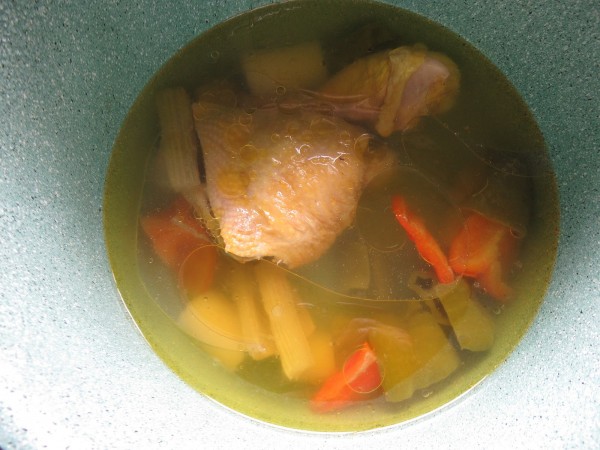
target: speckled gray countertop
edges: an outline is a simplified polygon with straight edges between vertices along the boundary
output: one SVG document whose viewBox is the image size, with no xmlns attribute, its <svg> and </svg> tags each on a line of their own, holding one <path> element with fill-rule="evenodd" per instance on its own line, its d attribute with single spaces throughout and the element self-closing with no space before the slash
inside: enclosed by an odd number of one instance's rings
<svg viewBox="0 0 600 450">
<path fill-rule="evenodd" d="M 281 448 L 415 448 L 600 448 L 600 274 L 600 4 L 596 1 L 397 1 L 400 6 L 424 14 L 464 36 L 502 69 L 525 97 L 545 135 L 558 174 L 562 216 L 559 254 L 555 276 L 539 315 L 525 339 L 500 369 L 457 403 L 417 422 L 364 434 L 330 435 L 290 432 L 244 419 L 200 396 L 171 373 L 145 343 L 121 306 L 104 251 L 101 208 L 104 178 L 113 142 L 129 107 L 147 80 L 175 51 L 199 33 L 223 19 L 266 1 L 177 1 L 174 7 L 164 2 L 114 1 L 92 3 L 39 1 L 0 2 L 0 446 L 4 448 Z"/>
</svg>

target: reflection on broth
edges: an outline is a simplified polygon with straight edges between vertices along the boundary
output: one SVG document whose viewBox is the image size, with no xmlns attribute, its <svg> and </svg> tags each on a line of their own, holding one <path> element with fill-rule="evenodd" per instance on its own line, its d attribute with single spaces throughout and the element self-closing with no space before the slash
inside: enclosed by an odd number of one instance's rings
<svg viewBox="0 0 600 450">
<path fill-rule="evenodd" d="M 149 92 L 157 119 L 157 146 L 152 153 L 144 185 L 139 222 L 139 272 L 151 298 L 193 343 L 199 358 L 206 358 L 251 392 L 298 407 L 296 425 L 250 408 L 242 411 L 276 423 L 315 429 L 359 429 L 355 418 L 344 424 L 343 414 L 369 414 L 367 428 L 395 422 L 394 415 L 415 404 L 416 415 L 433 409 L 437 404 L 417 405 L 437 390 L 450 392 L 436 406 L 461 393 L 483 376 L 483 360 L 491 371 L 490 355 L 497 350 L 504 352 L 496 361 L 506 358 L 511 325 L 501 318 L 520 310 L 532 318 L 547 282 L 535 282 L 537 292 L 525 289 L 523 279 L 535 272 L 548 273 L 552 252 L 536 267 L 531 250 L 538 231 L 554 227 L 553 217 L 542 216 L 548 198 L 543 186 L 552 186 L 552 176 L 541 139 L 518 131 L 537 129 L 512 91 L 505 91 L 508 104 L 499 104 L 496 111 L 482 113 L 480 98 L 496 99 L 475 69 L 490 64 L 473 52 L 437 46 L 426 38 L 440 34 L 434 25 L 423 22 L 423 28 L 407 36 L 385 22 L 384 13 L 366 22 L 355 19 L 317 27 L 323 34 L 297 32 L 313 13 L 299 4 L 290 41 L 265 40 L 275 20 L 260 20 L 247 29 L 237 21 L 232 46 L 211 51 L 212 69 L 197 60 L 178 61 L 191 75 L 183 78 L 168 65 Z M 194 354 L 166 353 L 176 369 Z M 292 12 L 281 5 L 273 8 L 288 19 Z M 342 413 L 341 422 L 317 421 Z M 414 20 L 397 10 L 397 21 Z M 516 114 L 527 123 L 514 125 Z"/>
</svg>

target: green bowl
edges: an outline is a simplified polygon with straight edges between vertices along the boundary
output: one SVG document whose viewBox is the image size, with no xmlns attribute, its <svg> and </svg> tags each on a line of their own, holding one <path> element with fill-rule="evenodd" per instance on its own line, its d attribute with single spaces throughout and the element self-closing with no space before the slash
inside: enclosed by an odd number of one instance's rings
<svg viewBox="0 0 600 450">
<path fill-rule="evenodd" d="M 199 351 L 195 342 L 178 328 L 162 307 L 153 300 L 139 275 L 138 238 L 138 217 L 147 166 L 157 139 L 157 120 L 154 107 L 155 92 L 170 85 L 194 88 L 229 66 L 240 52 L 270 42 L 272 33 L 283 36 L 291 43 L 316 37 L 328 36 L 355 24 L 371 21 L 395 31 L 399 40 L 408 43 L 423 42 L 430 48 L 445 53 L 455 61 L 463 72 L 462 95 L 478 92 L 480 105 L 497 105 L 493 112 L 481 110 L 481 120 L 500 121 L 503 127 L 499 133 L 506 133 L 516 148 L 535 148 L 545 153 L 542 135 L 524 102 L 504 75 L 473 46 L 449 30 L 417 14 L 388 5 L 363 1 L 317 1 L 305 0 L 266 6 L 232 18 L 203 33 L 174 55 L 151 79 L 136 100 L 122 126 L 114 146 L 107 175 L 104 202 L 104 221 L 106 241 L 110 262 L 119 291 L 130 313 L 151 346 L 170 368 L 195 389 L 229 408 L 254 419 L 290 428 L 319 431 L 357 431 L 389 426 L 416 418 L 436 410 L 463 395 L 505 361 L 524 335 L 538 311 L 551 276 L 556 255 L 558 234 L 558 193 L 553 173 L 545 169 L 532 178 L 536 200 L 530 233 L 523 259 L 524 272 L 514 281 L 520 296 L 497 319 L 498 334 L 493 349 L 469 363 L 468 370 L 461 370 L 448 381 L 435 386 L 428 396 L 366 415 L 363 409 L 351 410 L 332 415 L 318 415 L 310 412 L 305 403 L 278 395 L 252 385 L 223 369 Z M 422 27 L 432 31 L 423 37 Z"/>
<path fill-rule="evenodd" d="M 71 448 L 82 449 L 122 449 L 269 448 L 354 450 L 358 448 L 600 448 L 600 372 L 600 306 L 600 201 L 598 188 L 600 181 L 600 76 L 600 18 L 598 1 L 392 0 L 386 1 L 439 22 L 467 41 L 466 53 L 477 47 L 515 85 L 535 117 L 550 152 L 560 195 L 560 234 L 557 262 L 547 294 L 525 335 L 508 355 L 534 313 L 531 309 L 514 315 L 514 331 L 506 330 L 502 346 L 462 385 L 466 390 L 497 363 L 501 364 L 482 382 L 442 410 L 399 425 L 357 433 L 300 432 L 250 419 L 225 407 L 228 395 L 209 383 L 222 372 L 200 361 L 184 380 L 169 368 L 182 372 L 172 360 L 165 363 L 149 345 L 129 316 L 116 286 L 141 323 L 161 322 L 156 331 L 146 324 L 144 331 L 160 355 L 165 355 L 163 334 L 185 343 L 150 302 L 135 275 L 135 221 L 147 149 L 132 145 L 143 141 L 145 133 L 129 118 L 112 153 L 118 131 L 136 97 L 155 72 L 177 51 L 196 36 L 232 16 L 273 1 L 269 0 L 149 0 L 93 2 L 41 0 L 0 2 L 0 448 L 5 449 Z M 554 230 L 546 230 L 548 241 L 532 244 L 531 256 L 554 252 Z M 373 6 L 364 16 L 390 11 L 387 21 L 393 22 L 393 7 Z M 549 201 L 537 209 L 552 220 L 556 212 Z M 338 3 L 334 21 L 343 21 L 346 3 Z M 106 254 L 106 243 L 119 278 L 116 283 Z M 539 189 L 553 198 L 552 181 Z M 302 426 L 297 416 L 291 416 L 289 426 Z M 408 32 L 424 20 L 415 16 Z M 242 411 L 252 414 L 250 402 L 242 404 Z M 160 77 L 152 79 L 149 89 L 160 85 Z M 401 411 L 389 423 L 409 416 Z M 137 107 L 149 100 L 145 90 Z M 102 223 L 104 212 L 110 220 L 105 230 Z M 191 386 L 220 400 L 220 405 Z M 108 176 L 106 209 L 102 203 Z M 446 399 L 458 393 L 445 390 Z"/>
</svg>

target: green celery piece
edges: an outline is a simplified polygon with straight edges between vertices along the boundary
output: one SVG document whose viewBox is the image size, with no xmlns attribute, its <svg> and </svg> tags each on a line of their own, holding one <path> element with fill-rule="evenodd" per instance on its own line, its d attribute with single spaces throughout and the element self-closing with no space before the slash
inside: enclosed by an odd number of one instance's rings
<svg viewBox="0 0 600 450">
<path fill-rule="evenodd" d="M 494 322 L 491 313 L 476 299 L 472 297 L 471 289 L 465 280 L 460 280 L 455 289 L 445 295 L 440 297 L 440 301 L 447 315 L 457 340 L 461 348 L 465 350 L 476 351 L 484 351 L 490 349 L 494 342 Z"/>
</svg>

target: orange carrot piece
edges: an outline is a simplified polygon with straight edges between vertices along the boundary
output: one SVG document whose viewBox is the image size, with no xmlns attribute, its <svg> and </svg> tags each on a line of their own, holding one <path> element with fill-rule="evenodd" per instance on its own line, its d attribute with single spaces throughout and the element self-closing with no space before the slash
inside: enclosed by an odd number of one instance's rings
<svg viewBox="0 0 600 450">
<path fill-rule="evenodd" d="M 169 216 L 164 213 L 160 213 L 154 216 L 149 216 L 142 219 L 141 224 L 142 228 L 152 243 L 153 248 L 157 256 L 168 266 L 176 270 L 188 254 L 196 248 L 197 238 L 181 227 Z"/>
<path fill-rule="evenodd" d="M 454 274 L 445 255 L 434 237 L 430 234 L 421 218 L 415 214 L 407 207 L 405 199 L 397 194 L 392 199 L 392 209 L 397 220 L 404 229 L 409 237 L 414 243 L 421 257 L 427 262 L 432 265 L 438 278 L 441 283 L 450 283 L 454 281 Z"/>
<path fill-rule="evenodd" d="M 314 411 L 323 413 L 338 410 L 351 405 L 353 402 L 363 400 L 380 387 L 382 380 L 376 356 L 369 344 L 365 343 L 347 359 L 341 371 L 334 373 L 323 385 L 311 400 L 311 406 Z"/>
<path fill-rule="evenodd" d="M 188 255 L 182 263 L 179 270 L 179 282 L 181 287 L 191 296 L 205 292 L 212 286 L 214 280 L 217 264 L 218 254 L 215 246 L 210 244 L 206 245 L 200 245 Z"/>
<path fill-rule="evenodd" d="M 450 246 L 449 257 L 450 264 L 455 273 L 474 278 L 479 282 L 483 290 L 496 299 L 502 301 L 508 300 L 512 293 L 512 289 L 503 281 L 503 273 L 516 257 L 517 240 L 511 233 L 509 228 L 502 224 L 495 222 L 474 211 L 467 219 L 463 228 L 454 239 Z"/>
<path fill-rule="evenodd" d="M 193 215 L 193 207 L 182 197 L 178 197 L 169 208 L 141 219 L 141 227 L 152 243 L 153 248 L 158 257 L 170 268 L 179 272 L 179 281 L 183 288 L 190 293 L 199 293 L 207 289 L 212 285 L 217 265 L 217 249 L 212 244 L 205 229 Z"/>
</svg>

